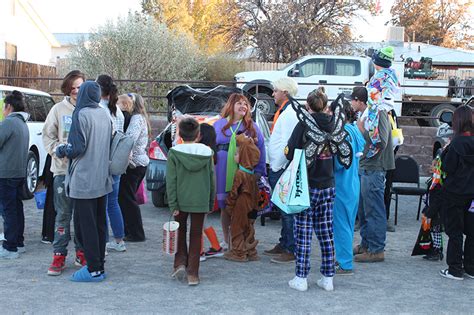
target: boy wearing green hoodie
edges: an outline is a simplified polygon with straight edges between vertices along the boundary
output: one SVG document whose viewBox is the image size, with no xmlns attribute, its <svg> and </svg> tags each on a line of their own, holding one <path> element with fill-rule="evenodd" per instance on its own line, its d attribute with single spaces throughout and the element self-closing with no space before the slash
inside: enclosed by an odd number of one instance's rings
<svg viewBox="0 0 474 315">
<path fill-rule="evenodd" d="M 184 117 L 178 124 L 178 134 L 183 139 L 183 143 L 171 148 L 168 155 L 166 177 L 166 185 L 169 207 L 174 213 L 175 219 L 179 224 L 177 253 L 175 253 L 173 278 L 183 279 L 187 272 L 188 285 L 198 285 L 201 242 L 201 238 L 205 214 L 213 209 L 215 194 L 214 174 L 213 151 L 206 145 L 194 142 L 199 139 L 199 124 L 193 117 Z M 188 251 L 186 240 L 188 216 L 191 216 L 190 238 Z"/>
</svg>

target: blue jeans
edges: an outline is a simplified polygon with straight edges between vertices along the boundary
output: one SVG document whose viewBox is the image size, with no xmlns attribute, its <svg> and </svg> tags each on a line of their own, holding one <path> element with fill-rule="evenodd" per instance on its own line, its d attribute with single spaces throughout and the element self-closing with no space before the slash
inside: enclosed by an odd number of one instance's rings
<svg viewBox="0 0 474 315">
<path fill-rule="evenodd" d="M 294 223 L 294 216 L 286 213 L 280 210 L 281 216 L 281 221 L 282 225 L 280 238 L 279 241 L 280 246 L 289 252 L 294 254 L 295 248 L 295 241 L 293 229 Z M 284 171 L 284 169 L 282 169 L 277 172 L 269 171 L 268 179 L 270 185 L 273 190 L 278 180 Z"/>
<path fill-rule="evenodd" d="M 118 201 L 119 189 L 120 179 L 120 175 L 116 175 L 118 176 L 113 176 L 113 191 L 107 195 L 107 218 L 106 216 L 107 221 L 106 225 L 107 227 L 110 219 L 110 223 L 114 237 L 115 238 L 124 238 L 124 223 L 122 213 Z M 110 236 L 106 232 L 106 241 L 108 241 Z"/>
<path fill-rule="evenodd" d="M 20 192 L 25 180 L 24 178 L 18 178 L 6 179 L 2 178 L 0 181 L 0 206 L 3 210 L 4 230 L 4 234 L 6 241 L 3 242 L 3 248 L 12 252 L 17 252 L 17 247 L 24 247 L 24 214 L 23 203 L 20 197 Z"/>
<path fill-rule="evenodd" d="M 384 199 L 385 179 L 385 171 L 373 171 L 361 170 L 361 199 L 360 224 L 361 246 L 368 249 L 369 252 L 376 254 L 384 251 L 386 236 L 386 231 L 387 223 Z"/>
</svg>

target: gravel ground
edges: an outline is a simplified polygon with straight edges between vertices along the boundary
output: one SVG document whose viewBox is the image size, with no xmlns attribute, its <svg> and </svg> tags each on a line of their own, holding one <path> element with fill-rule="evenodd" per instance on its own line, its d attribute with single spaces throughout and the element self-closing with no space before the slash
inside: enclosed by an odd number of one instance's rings
<svg viewBox="0 0 474 315">
<path fill-rule="evenodd" d="M 399 222 L 395 233 L 388 233 L 385 257 L 385 262 L 373 264 L 355 264 L 355 275 L 335 277 L 335 292 L 326 292 L 318 288 L 315 283 L 319 276 L 319 247 L 314 243 L 312 257 L 313 268 L 309 278 L 309 288 L 307 292 L 298 292 L 289 288 L 287 283 L 294 275 L 294 264 L 281 265 L 270 263 L 270 259 L 263 255 L 261 261 L 248 263 L 228 262 L 221 258 L 213 258 L 201 263 L 200 273 L 201 284 L 195 288 L 171 279 L 172 257 L 164 255 L 161 250 L 162 226 L 169 218 L 169 210 L 154 208 L 150 203 L 142 207 L 143 219 L 148 240 L 143 243 L 128 243 L 126 253 L 108 253 L 106 267 L 109 279 L 101 283 L 72 283 L 67 279 L 76 269 L 73 265 L 73 257 L 68 257 L 66 270 L 63 275 L 56 277 L 47 276 L 46 272 L 52 258 L 52 246 L 40 243 L 42 212 L 36 209 L 32 200 L 25 203 L 26 221 L 26 253 L 15 261 L 0 261 L 0 314 L 39 313 L 123 313 L 236 314 L 382 313 L 411 313 L 416 314 L 473 313 L 472 300 L 474 289 L 474 280 L 455 281 L 441 278 L 437 272 L 445 266 L 445 262 L 428 262 L 418 257 L 410 256 L 420 225 L 416 219 L 417 197 L 400 197 Z M 279 236 L 280 222 L 267 219 L 267 226 L 256 225 L 256 235 L 260 241 L 258 248 L 260 253 L 274 245 Z M 222 236 L 218 215 L 210 215 L 209 221 Z M 73 245 L 68 248 L 73 252 Z"/>
</svg>

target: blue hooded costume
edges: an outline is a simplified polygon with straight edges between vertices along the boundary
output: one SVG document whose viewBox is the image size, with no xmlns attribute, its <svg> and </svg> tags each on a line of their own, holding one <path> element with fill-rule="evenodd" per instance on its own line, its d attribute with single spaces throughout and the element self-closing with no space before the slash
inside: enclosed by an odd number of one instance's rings
<svg viewBox="0 0 474 315">
<path fill-rule="evenodd" d="M 334 230 L 334 239 L 336 254 L 336 259 L 342 269 L 347 270 L 352 270 L 353 256 L 352 244 L 353 240 L 355 220 L 358 210 L 360 190 L 359 167 L 360 156 L 359 152 L 363 152 L 365 144 L 365 140 L 357 127 L 351 124 L 345 124 L 344 128 L 349 134 L 348 139 L 352 147 L 354 153 L 352 163 L 347 170 L 336 159 L 334 170 L 336 196 L 334 206 L 334 220 L 333 224 Z"/>
</svg>

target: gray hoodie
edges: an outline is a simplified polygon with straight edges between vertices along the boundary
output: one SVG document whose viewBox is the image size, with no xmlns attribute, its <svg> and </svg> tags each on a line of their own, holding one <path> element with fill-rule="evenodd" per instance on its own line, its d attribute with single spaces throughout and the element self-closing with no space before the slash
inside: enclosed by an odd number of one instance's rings
<svg viewBox="0 0 474 315">
<path fill-rule="evenodd" d="M 25 178 L 27 165 L 29 141 L 29 131 L 26 122 L 29 116 L 26 112 L 13 112 L 6 117 L 4 121 L 0 122 L 0 178 Z"/>
</svg>

